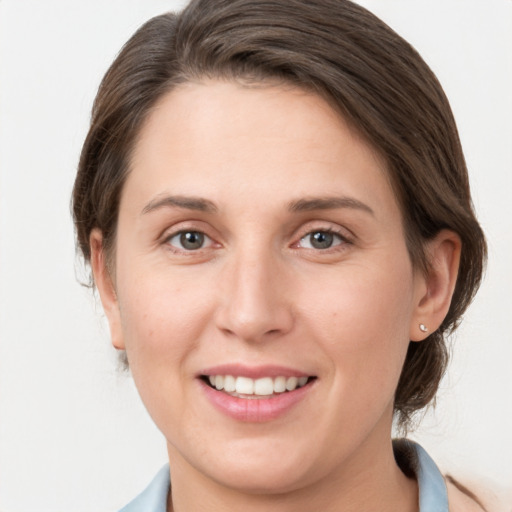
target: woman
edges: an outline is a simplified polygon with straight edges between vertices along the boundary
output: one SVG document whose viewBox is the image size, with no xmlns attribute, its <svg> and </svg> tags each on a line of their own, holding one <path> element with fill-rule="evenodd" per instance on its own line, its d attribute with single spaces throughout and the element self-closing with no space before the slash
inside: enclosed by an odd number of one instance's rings
<svg viewBox="0 0 512 512">
<path fill-rule="evenodd" d="M 393 419 L 406 428 L 412 415 L 432 401 L 446 365 L 445 335 L 454 329 L 479 285 L 486 251 L 483 234 L 473 213 L 465 164 L 451 110 L 434 74 L 408 44 L 368 11 L 348 1 L 196 1 L 180 12 L 151 19 L 130 39 L 106 74 L 98 94 L 75 185 L 73 203 L 79 246 L 93 274 L 109 323 L 114 347 L 124 351 L 143 403 L 166 438 L 170 464 L 159 473 L 150 487 L 123 510 L 379 510 L 408 511 L 449 510 L 481 510 L 477 502 L 445 481 L 426 451 L 411 442 L 390 440 Z"/>
</svg>

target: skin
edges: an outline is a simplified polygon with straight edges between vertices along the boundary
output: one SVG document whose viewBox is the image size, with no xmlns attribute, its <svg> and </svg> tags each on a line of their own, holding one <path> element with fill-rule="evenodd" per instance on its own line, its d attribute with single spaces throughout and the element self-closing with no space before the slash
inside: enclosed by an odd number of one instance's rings
<svg viewBox="0 0 512 512">
<path fill-rule="evenodd" d="M 178 511 L 267 510 L 271 511 L 352 510 L 417 511 L 417 482 L 406 478 L 394 462 L 391 443 L 393 397 L 410 339 L 418 342 L 428 336 L 419 329 L 420 322 L 435 330 L 447 313 L 455 281 L 461 244 L 453 233 L 444 230 L 427 247 L 433 267 L 427 277 L 414 270 L 406 248 L 401 214 L 382 160 L 321 98 L 297 89 L 270 85 L 257 88 L 217 81 L 182 85 L 162 98 L 140 132 L 121 199 L 115 254 L 115 272 L 108 273 L 99 230 L 91 234 L 92 263 L 95 279 L 109 321 L 114 346 L 127 351 L 131 371 L 144 404 L 166 438 L 171 465 L 172 493 L 168 509 Z M 260 423 L 236 421 L 215 409 L 198 386 L 197 373 L 203 368 L 226 363 L 287 366 L 317 377 L 304 399 L 276 420 Z M 205 233 L 205 244 L 198 250 L 184 250 L 176 234 L 185 231 Z M 207 200 L 211 210 L 197 210 L 197 204 L 175 206 L 166 199 L 169 195 Z M 332 247 L 320 250 L 311 244 L 310 232 L 334 232 Z M 341 205 L 309 204 L 310 210 L 297 207 L 314 198 L 345 198 Z"/>
</svg>

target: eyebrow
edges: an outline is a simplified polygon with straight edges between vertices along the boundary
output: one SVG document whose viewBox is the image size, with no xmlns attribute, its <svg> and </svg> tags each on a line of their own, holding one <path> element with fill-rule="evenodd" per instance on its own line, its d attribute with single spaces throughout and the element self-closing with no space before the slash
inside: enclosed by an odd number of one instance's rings
<svg viewBox="0 0 512 512">
<path fill-rule="evenodd" d="M 366 204 L 354 198 L 346 197 L 317 197 L 313 198 L 305 198 L 290 202 L 288 206 L 289 211 L 294 212 L 303 212 L 307 211 L 346 208 L 360 210 L 368 213 L 374 216 L 374 211 Z M 211 201 L 200 197 L 178 196 L 165 196 L 153 199 L 144 207 L 141 213 L 146 214 L 159 209 L 167 207 L 176 207 L 185 209 L 210 213 L 216 213 L 218 210 L 217 206 Z"/>
<path fill-rule="evenodd" d="M 372 215 L 376 215 L 375 214 L 371 207 L 357 199 L 349 197 L 317 197 L 312 198 L 306 198 L 291 202 L 289 205 L 289 210 L 293 212 L 300 212 L 316 210 L 322 210 L 344 208 L 354 209 L 363 211 Z"/>
<path fill-rule="evenodd" d="M 218 211 L 216 205 L 211 201 L 199 197 L 177 196 L 167 195 L 169 196 L 158 197 L 150 201 L 142 210 L 141 214 L 145 214 L 166 207 L 175 207 L 209 213 L 214 213 Z"/>
</svg>

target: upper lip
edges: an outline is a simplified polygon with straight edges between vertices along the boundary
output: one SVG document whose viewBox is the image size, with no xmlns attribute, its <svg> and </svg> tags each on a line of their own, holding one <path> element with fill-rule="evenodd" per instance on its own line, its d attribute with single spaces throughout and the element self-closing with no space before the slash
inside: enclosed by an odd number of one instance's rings
<svg viewBox="0 0 512 512">
<path fill-rule="evenodd" d="M 288 367 L 276 365 L 267 365 L 251 366 L 240 364 L 222 364 L 202 369 L 197 376 L 225 375 L 240 376 L 255 379 L 265 377 L 269 377 L 273 378 L 281 376 L 286 377 L 311 377 L 312 375 L 300 370 Z"/>
</svg>

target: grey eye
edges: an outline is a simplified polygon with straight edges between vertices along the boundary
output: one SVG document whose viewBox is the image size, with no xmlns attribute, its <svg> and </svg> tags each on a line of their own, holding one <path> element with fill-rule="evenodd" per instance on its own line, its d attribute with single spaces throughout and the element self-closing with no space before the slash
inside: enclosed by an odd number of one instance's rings
<svg viewBox="0 0 512 512">
<path fill-rule="evenodd" d="M 197 232 L 184 232 L 186 233 L 181 233 L 180 238 L 180 242 L 185 249 L 190 250 L 198 249 L 202 247 L 204 243 L 204 234 Z"/>
<path fill-rule="evenodd" d="M 315 231 L 310 233 L 301 239 L 301 246 L 306 248 L 323 250 L 328 249 L 334 246 L 339 245 L 344 241 L 341 236 L 329 231 Z"/>
<path fill-rule="evenodd" d="M 190 251 L 201 249 L 204 245 L 206 240 L 209 239 L 207 236 L 200 232 L 194 231 L 183 231 L 176 234 L 169 239 L 168 243 L 174 247 L 185 250 Z"/>
</svg>

